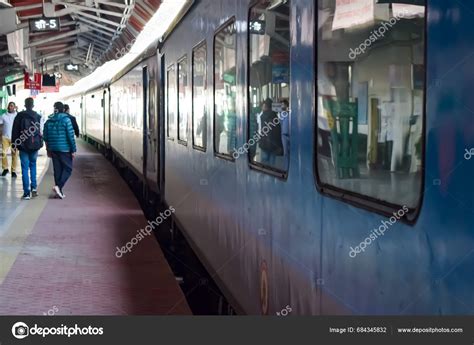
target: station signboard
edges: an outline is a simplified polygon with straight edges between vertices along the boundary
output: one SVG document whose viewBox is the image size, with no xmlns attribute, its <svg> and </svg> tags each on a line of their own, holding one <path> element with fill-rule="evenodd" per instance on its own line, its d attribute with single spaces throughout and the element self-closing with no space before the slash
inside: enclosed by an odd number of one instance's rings
<svg viewBox="0 0 474 345">
<path fill-rule="evenodd" d="M 24 75 L 24 87 L 25 89 L 36 90 L 41 90 L 42 82 L 42 77 L 41 73 L 35 73 L 33 74 L 33 78 L 31 78 L 29 73 L 25 72 Z"/>
<path fill-rule="evenodd" d="M 70 64 L 65 64 L 64 68 L 65 68 L 66 71 L 74 71 L 78 72 L 79 70 L 79 66 L 78 64 L 68 63 Z"/>
<path fill-rule="evenodd" d="M 373 21 L 375 17 L 375 5 L 373 0 L 336 0 L 336 5 L 334 17 L 332 30 L 345 29 L 361 25 Z"/>
<path fill-rule="evenodd" d="M 44 17 L 40 18 L 30 19 L 29 22 L 30 32 L 41 32 L 60 31 L 60 22 L 59 18 Z"/>
</svg>

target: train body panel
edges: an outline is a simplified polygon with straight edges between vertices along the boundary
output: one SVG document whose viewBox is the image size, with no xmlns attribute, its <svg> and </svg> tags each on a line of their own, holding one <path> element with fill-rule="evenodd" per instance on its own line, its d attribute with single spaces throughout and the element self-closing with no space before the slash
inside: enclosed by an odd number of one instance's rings
<svg viewBox="0 0 474 345">
<path fill-rule="evenodd" d="M 159 98 L 160 90 L 158 57 L 155 55 L 146 60 L 146 66 L 144 71 L 143 80 L 146 85 L 145 90 L 145 112 L 146 114 L 144 124 L 144 154 L 145 160 L 144 173 L 146 181 L 153 191 L 159 192 L 159 172 L 160 151 L 161 147 L 160 143 L 160 132 L 162 128 L 159 122 Z"/>
<path fill-rule="evenodd" d="M 129 72 L 110 86 L 111 98 L 111 148 L 127 162 L 131 164 L 134 170 L 142 177 L 143 175 L 143 113 L 144 105 L 142 79 L 142 65 L 138 65 Z"/>
<path fill-rule="evenodd" d="M 84 103 L 86 116 L 85 119 L 85 131 L 87 135 L 95 140 L 100 144 L 104 145 L 104 133 L 105 128 L 104 125 L 105 113 L 104 94 L 105 90 L 101 88 L 100 89 L 84 94 Z"/>
<path fill-rule="evenodd" d="M 201 152 L 174 140 L 166 140 L 166 202 L 176 208 L 176 216 L 203 258 L 246 313 L 277 313 L 289 304 L 297 314 L 407 314 L 440 313 L 453 314 L 468 313 L 474 301 L 465 288 L 474 284 L 466 270 L 472 262 L 473 226 L 472 214 L 461 216 L 458 203 L 449 196 L 449 188 L 456 188 L 456 182 L 447 179 L 448 186 L 438 187 L 436 176 L 442 177 L 438 164 L 446 153 L 433 146 L 433 135 L 440 144 L 441 140 L 458 140 L 457 150 L 449 153 L 454 158 L 449 161 L 445 173 L 462 163 L 466 170 L 459 173 L 459 181 L 464 181 L 467 171 L 473 171 L 463 160 L 463 147 L 472 147 L 472 135 L 459 135 L 469 116 L 466 110 L 458 109 L 458 122 L 450 122 L 451 135 L 445 136 L 445 128 L 432 128 L 442 113 L 437 107 L 429 104 L 437 99 L 439 90 L 433 92 L 436 70 L 451 70 L 454 60 L 462 63 L 447 80 L 462 80 L 462 86 L 450 88 L 452 94 L 444 96 L 449 100 L 457 99 L 462 88 L 467 86 L 467 76 L 473 77 L 469 70 L 467 45 L 452 46 L 451 59 L 430 60 L 445 42 L 447 33 L 442 33 L 438 26 L 449 26 L 450 16 L 432 21 L 427 28 L 427 92 L 425 157 L 426 161 L 425 186 L 417 204 L 419 214 L 413 225 L 397 221 L 360 256 L 350 257 L 350 249 L 366 239 L 375 228 L 391 219 L 321 194 L 315 179 L 315 96 L 318 73 L 315 69 L 317 53 L 315 29 L 318 15 L 313 1 L 291 0 L 291 85 L 290 110 L 291 143 L 289 171 L 285 180 L 250 167 L 246 155 L 240 156 L 235 162 L 214 156 L 212 135 L 208 135 L 207 152 Z M 249 1 L 201 1 L 174 30 L 163 46 L 167 67 L 177 64 L 183 56 L 192 57 L 192 48 L 205 38 L 207 44 L 208 84 L 206 105 L 209 113 L 207 132 L 213 134 L 213 40 L 218 27 L 234 16 L 237 24 L 237 146 L 242 147 L 249 136 L 245 135 L 248 125 L 247 70 L 249 63 L 247 29 Z M 460 15 L 459 6 L 432 1 L 428 12 L 432 18 L 451 11 Z M 262 299 L 262 280 L 268 283 L 269 308 Z M 444 278 L 449 272 L 448 267 L 456 268 L 455 262 L 463 262 L 459 272 Z M 356 71 L 362 75 L 375 66 L 364 67 L 361 61 Z M 461 14 L 456 24 L 468 27 L 468 19 Z M 192 140 L 191 116 L 188 120 L 188 143 Z M 450 26 L 450 34 L 461 40 L 460 32 Z M 459 201 L 472 205 L 472 195 Z M 448 219 L 441 219 L 440 205 L 448 215 Z M 451 296 L 452 292 L 463 299 L 464 305 Z M 456 228 L 456 240 L 452 240 L 450 229 Z M 434 253 L 444 252 L 447 257 L 434 257 Z M 423 54 L 413 62 L 423 64 Z M 401 65 L 409 63 L 397 57 Z M 412 193 L 417 193 L 418 183 Z"/>
<path fill-rule="evenodd" d="M 103 97 L 104 119 L 103 125 L 104 129 L 103 131 L 104 143 L 105 147 L 109 149 L 111 146 L 111 113 L 110 115 L 111 107 L 110 103 L 111 101 L 110 92 L 110 88 L 106 87 L 108 88 L 104 88 L 103 93 Z"/>
<path fill-rule="evenodd" d="M 69 100 L 70 111 L 71 115 L 75 116 L 76 118 L 77 123 L 79 127 L 80 133 L 84 133 L 83 121 L 84 119 L 83 113 L 82 96 L 78 96 L 74 97 Z"/>
</svg>

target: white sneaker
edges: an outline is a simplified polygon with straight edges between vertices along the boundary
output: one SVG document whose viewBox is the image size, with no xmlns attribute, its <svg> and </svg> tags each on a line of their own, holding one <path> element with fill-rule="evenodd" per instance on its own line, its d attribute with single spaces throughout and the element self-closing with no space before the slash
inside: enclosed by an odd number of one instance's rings
<svg viewBox="0 0 474 345">
<path fill-rule="evenodd" d="M 59 187 L 58 186 L 54 186 L 53 189 L 53 191 L 56 195 L 58 197 L 61 199 L 64 199 L 64 195 L 61 192 Z"/>
</svg>

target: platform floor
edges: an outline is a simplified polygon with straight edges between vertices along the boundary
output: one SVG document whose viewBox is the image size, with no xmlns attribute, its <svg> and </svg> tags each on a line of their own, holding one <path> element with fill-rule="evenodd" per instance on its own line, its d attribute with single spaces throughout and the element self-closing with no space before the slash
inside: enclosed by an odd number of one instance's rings
<svg viewBox="0 0 474 345">
<path fill-rule="evenodd" d="M 5 177 L 0 177 L 0 200 L 1 204 L 0 211 L 0 235 L 2 231 L 8 224 L 8 220 L 12 220 L 12 212 L 20 212 L 21 201 L 21 197 L 23 194 L 20 163 L 18 158 L 18 163 L 16 168 L 18 176 L 17 178 L 11 178 L 11 174 L 9 174 Z M 42 149 L 39 153 L 37 161 L 37 173 L 38 183 L 42 180 L 43 176 L 47 169 L 49 161 L 47 157 L 46 150 Z M 11 164 L 11 156 L 9 153 L 8 158 L 9 164 Z"/>
<path fill-rule="evenodd" d="M 7 315 L 149 315 L 176 315 L 191 314 L 188 304 L 154 236 L 147 236 L 136 245 L 131 252 L 120 258 L 115 256 L 117 246 L 122 247 L 148 224 L 135 197 L 110 163 L 100 154 L 86 144 L 81 142 L 72 177 L 64 189 L 66 200 L 54 199 L 52 195 L 53 177 L 51 164 L 39 186 L 40 196 L 30 201 L 17 201 L 13 196 L 20 197 L 15 193 L 2 193 L 0 201 L 3 209 L 4 198 L 10 198 L 12 203 L 9 207 L 10 218 L 3 216 L 1 224 L 6 224 L 0 234 L 0 315 Z M 12 207 L 15 202 L 18 208 Z"/>
</svg>

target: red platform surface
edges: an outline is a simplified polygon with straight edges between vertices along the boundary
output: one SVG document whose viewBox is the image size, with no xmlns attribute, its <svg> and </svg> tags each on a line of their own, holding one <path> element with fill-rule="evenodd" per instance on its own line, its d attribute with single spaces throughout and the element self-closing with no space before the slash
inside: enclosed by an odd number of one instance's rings
<svg viewBox="0 0 474 345">
<path fill-rule="evenodd" d="M 53 185 L 52 164 L 40 187 L 40 197 L 30 201 L 10 227 L 0 238 L 3 255 L 9 255 L 17 249 L 17 254 L 0 287 L 0 315 L 41 315 L 48 312 L 58 315 L 141 315 L 192 314 L 154 236 L 147 236 L 136 245 L 131 252 L 119 259 L 115 255 L 116 247 L 125 245 L 138 231 L 146 226 L 146 220 L 135 197 L 110 163 L 88 146 L 81 143 L 73 174 L 65 189 L 66 200 L 52 199 L 51 189 Z M 31 221 L 32 232 L 22 241 L 17 239 L 23 230 L 25 221 Z M 36 217 L 32 216 L 39 207 L 43 207 Z"/>
</svg>

